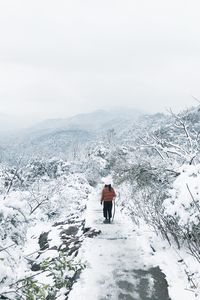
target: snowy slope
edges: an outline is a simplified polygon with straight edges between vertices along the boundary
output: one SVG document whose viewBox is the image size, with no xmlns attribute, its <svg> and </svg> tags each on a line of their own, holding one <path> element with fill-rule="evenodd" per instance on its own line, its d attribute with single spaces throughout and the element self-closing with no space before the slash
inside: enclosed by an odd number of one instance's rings
<svg viewBox="0 0 200 300">
<path fill-rule="evenodd" d="M 168 244 L 159 238 L 144 225 L 139 228 L 132 223 L 130 218 L 120 212 L 118 206 L 115 218 L 112 224 L 103 224 L 103 219 L 102 208 L 99 201 L 100 195 L 98 188 L 90 197 L 86 213 L 86 226 L 94 228 L 102 232 L 95 239 L 87 238 L 84 242 L 80 254 L 81 259 L 86 260 L 87 264 L 87 268 L 83 271 L 79 280 L 73 287 L 72 292 L 70 292 L 69 300 L 77 300 L 108 299 L 112 300 L 121 299 L 152 299 L 173 300 L 182 299 L 193 300 L 197 299 L 194 293 L 184 288 L 188 284 L 184 278 L 184 272 L 177 263 L 178 256 Z M 162 273 L 163 271 L 167 276 Z"/>
</svg>

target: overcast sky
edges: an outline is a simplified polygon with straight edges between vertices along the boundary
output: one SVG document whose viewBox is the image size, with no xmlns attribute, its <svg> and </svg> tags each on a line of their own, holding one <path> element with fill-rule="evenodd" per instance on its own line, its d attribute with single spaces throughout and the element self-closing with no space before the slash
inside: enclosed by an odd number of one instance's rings
<svg viewBox="0 0 200 300">
<path fill-rule="evenodd" d="M 59 0 L 0 0 L 0 113 L 16 115 L 47 117 L 63 117 L 94 110 L 109 108 L 116 106 L 125 106 L 152 112 L 164 111 L 169 107 L 176 111 L 196 104 L 191 95 L 200 98 L 200 1 L 184 0 Z"/>
</svg>

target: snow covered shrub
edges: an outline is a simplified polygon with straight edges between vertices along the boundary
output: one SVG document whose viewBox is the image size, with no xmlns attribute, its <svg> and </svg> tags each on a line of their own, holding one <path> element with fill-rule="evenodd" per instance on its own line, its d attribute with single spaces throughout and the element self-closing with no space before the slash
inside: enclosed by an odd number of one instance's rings
<svg viewBox="0 0 200 300">
<path fill-rule="evenodd" d="M 54 158 L 47 160 L 35 160 L 29 163 L 25 166 L 13 167 L 1 167 L 0 174 L 0 192 L 4 192 L 12 190 L 17 190 L 21 189 L 25 190 L 35 182 L 39 180 L 46 181 L 46 180 L 55 179 L 63 175 L 68 175 L 70 172 L 70 163 L 64 161 L 56 158 Z"/>
<path fill-rule="evenodd" d="M 90 148 L 87 158 L 84 161 L 82 165 L 82 172 L 84 172 L 89 183 L 93 186 L 100 182 L 101 178 L 102 177 L 106 176 L 109 172 L 110 171 L 108 167 L 108 158 L 110 154 L 110 150 L 108 146 L 104 146 L 100 144 L 100 145 L 95 146 Z"/>
<path fill-rule="evenodd" d="M 3 282 L 5 285 L 15 280 L 17 276 L 14 271 L 16 267 L 20 271 L 26 264 L 21 256 L 21 249 L 24 245 L 26 240 L 27 224 L 27 211 L 28 207 L 26 201 L 22 201 L 22 196 L 20 192 L 13 192 L 8 195 L 4 201 L 2 195 L 0 198 L 1 205 L 0 208 L 0 258 L 1 262 L 0 275 L 0 286 Z"/>
<path fill-rule="evenodd" d="M 83 263 L 79 262 L 74 262 L 70 260 L 61 252 L 56 258 L 52 259 L 48 258 L 44 260 L 41 266 L 41 272 L 43 280 L 38 280 L 37 276 L 30 276 L 21 281 L 16 285 L 17 289 L 17 295 L 16 300 L 24 300 L 28 299 L 33 300 L 37 300 L 56 299 L 60 296 L 67 293 L 70 289 L 73 284 L 73 277 L 85 267 Z M 42 282 L 46 276 L 49 277 L 48 283 Z"/>
<path fill-rule="evenodd" d="M 24 168 L 23 169 L 23 175 L 25 179 L 26 182 L 30 184 L 31 183 L 35 182 L 38 178 L 46 177 L 51 179 L 55 179 L 60 176 L 64 174 L 69 174 L 70 167 L 69 163 L 57 158 L 51 158 L 53 159 L 45 160 L 35 160 L 30 163 Z"/>
<path fill-rule="evenodd" d="M 65 218 L 73 212 L 79 212 L 84 210 L 89 192 L 90 191 L 89 187 L 88 182 L 82 174 L 71 174 L 66 177 L 62 177 L 54 181 L 49 182 L 48 186 L 45 186 L 43 190 L 43 195 L 46 193 L 48 196 L 48 200 L 45 205 L 41 208 L 44 216 L 48 216 L 50 218 L 56 218 L 61 215 L 65 214 Z"/>
<path fill-rule="evenodd" d="M 130 146 L 118 145 L 109 153 L 108 159 L 108 163 L 107 167 L 110 172 L 117 172 L 119 168 L 120 169 L 124 168 L 128 163 L 131 164 L 134 160 L 133 156 L 134 148 Z"/>
<path fill-rule="evenodd" d="M 172 113 L 172 116 L 169 122 L 163 126 L 153 131 L 146 132 L 139 138 L 141 147 L 145 147 L 151 149 L 150 156 L 154 155 L 158 156 L 169 165 L 178 167 L 183 164 L 196 164 L 200 162 L 200 138 L 199 134 L 200 130 L 200 110 L 196 108 L 189 111 L 185 111 L 176 115 Z"/>
<path fill-rule="evenodd" d="M 50 160 L 31 164 L 22 168 L 18 172 L 23 180 L 23 187 L 18 183 L 17 179 L 9 190 L 8 189 L 0 195 L 0 260 L 1 264 L 0 273 L 0 291 L 5 293 L 9 292 L 9 285 L 25 278 L 27 274 L 31 274 L 29 254 L 35 251 L 37 254 L 39 237 L 44 230 L 48 230 L 57 222 L 61 221 L 65 223 L 75 220 L 79 220 L 79 225 L 82 224 L 82 215 L 85 209 L 90 187 L 87 180 L 83 174 L 70 174 L 70 164 L 63 161 Z M 32 299 L 42 299 L 43 295 L 46 295 L 42 284 L 38 283 L 38 279 L 30 279 L 27 283 L 27 289 L 24 296 L 19 299 L 28 299 L 28 291 L 33 294 L 37 291 L 37 297 Z M 28 254 L 28 259 L 24 254 L 24 249 L 29 249 Z M 60 283 L 58 275 L 55 279 L 57 287 Z M 3 172 L 2 183 L 5 178 Z M 9 299 L 16 299 L 16 296 Z M 33 233 L 29 237 L 29 232 Z M 34 232 L 37 226 L 37 232 Z M 51 264 L 52 268 L 55 265 Z"/>
<path fill-rule="evenodd" d="M 165 218 L 169 225 L 171 231 L 176 232 L 177 236 L 181 238 L 182 241 L 186 241 L 190 250 L 195 257 L 200 261 L 200 255 L 199 251 L 200 245 L 200 164 L 195 166 L 187 165 L 183 165 L 179 170 L 180 174 L 175 180 L 169 196 L 163 203 L 164 214 Z"/>
<path fill-rule="evenodd" d="M 0 237 L 2 240 L 6 240 L 7 238 L 13 242 L 17 244 L 22 243 L 24 238 L 25 233 L 24 230 L 25 224 L 27 221 L 27 213 L 28 207 L 27 202 L 22 199 L 22 193 L 20 192 L 13 192 L 9 194 L 5 200 L 4 201 L 1 195 L 0 200 L 1 204 L 0 209 Z"/>
<path fill-rule="evenodd" d="M 122 196 L 120 196 L 122 203 L 125 189 L 130 191 L 131 200 L 125 201 L 125 205 L 127 205 L 127 201 L 130 209 L 130 214 L 137 220 L 142 217 L 146 220 L 146 222 L 156 228 L 160 227 L 160 217 L 159 213 L 163 202 L 166 198 L 167 190 L 171 182 L 176 174 L 164 169 L 163 166 L 157 167 L 152 167 L 150 163 L 143 162 L 143 163 L 131 165 L 128 166 L 124 169 L 119 169 L 115 176 L 115 179 L 120 188 Z"/>
</svg>

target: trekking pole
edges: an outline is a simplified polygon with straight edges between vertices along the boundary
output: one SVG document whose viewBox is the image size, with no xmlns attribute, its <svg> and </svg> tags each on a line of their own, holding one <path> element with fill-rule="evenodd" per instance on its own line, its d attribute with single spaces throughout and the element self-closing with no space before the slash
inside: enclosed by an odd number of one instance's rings
<svg viewBox="0 0 200 300">
<path fill-rule="evenodd" d="M 114 202 L 114 206 L 113 213 L 112 222 L 113 222 L 115 214 L 115 200 L 112 202 Z"/>
</svg>

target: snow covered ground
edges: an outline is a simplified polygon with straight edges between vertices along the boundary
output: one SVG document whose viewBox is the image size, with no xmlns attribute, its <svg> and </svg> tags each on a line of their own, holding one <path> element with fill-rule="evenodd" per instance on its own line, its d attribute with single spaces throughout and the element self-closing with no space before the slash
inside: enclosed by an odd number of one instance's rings
<svg viewBox="0 0 200 300">
<path fill-rule="evenodd" d="M 102 208 L 100 205 L 100 193 L 97 189 L 89 198 L 86 214 L 86 226 L 92 227 L 101 230 L 101 234 L 94 238 L 86 238 L 81 248 L 79 255 L 86 263 L 87 267 L 82 273 L 79 280 L 75 283 L 69 296 L 69 300 L 98 300 L 108 300 L 124 299 L 131 300 L 135 299 L 146 300 L 150 299 L 169 300 L 174 300 L 185 299 L 189 300 L 200 299 L 196 297 L 194 292 L 190 290 L 184 275 L 182 266 L 177 262 L 178 257 L 173 249 L 165 242 L 158 237 L 146 227 L 139 228 L 135 226 L 129 218 L 117 209 L 115 219 L 112 224 L 103 224 Z"/>
</svg>

